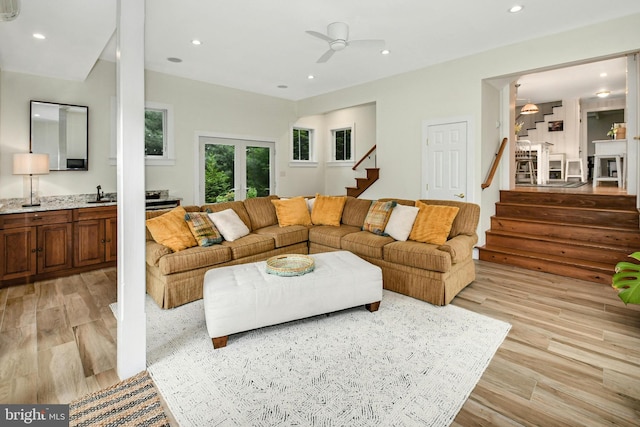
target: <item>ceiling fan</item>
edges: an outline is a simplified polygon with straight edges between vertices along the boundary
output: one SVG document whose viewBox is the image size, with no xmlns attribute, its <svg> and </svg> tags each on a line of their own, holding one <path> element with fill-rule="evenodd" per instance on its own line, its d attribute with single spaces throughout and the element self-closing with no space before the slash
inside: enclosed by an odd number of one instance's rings
<svg viewBox="0 0 640 427">
<path fill-rule="evenodd" d="M 348 46 L 374 48 L 378 48 L 381 49 L 385 44 L 384 40 L 377 40 L 373 39 L 365 40 L 349 40 L 349 28 L 348 24 L 341 22 L 335 22 L 327 25 L 327 35 L 316 31 L 309 30 L 305 32 L 308 34 L 328 42 L 329 48 L 317 61 L 317 63 L 325 63 L 332 57 L 335 52 L 343 50 Z"/>
</svg>

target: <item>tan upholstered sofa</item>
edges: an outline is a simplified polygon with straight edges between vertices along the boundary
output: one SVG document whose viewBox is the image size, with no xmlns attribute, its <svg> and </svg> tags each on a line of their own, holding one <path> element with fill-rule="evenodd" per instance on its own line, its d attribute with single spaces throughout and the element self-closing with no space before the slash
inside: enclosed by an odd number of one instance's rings
<svg viewBox="0 0 640 427">
<path fill-rule="evenodd" d="M 397 241 L 390 237 L 361 230 L 372 201 L 350 197 L 346 199 L 339 226 L 321 225 L 295 225 L 280 227 L 272 199 L 278 199 L 277 195 L 223 203 L 183 207 L 188 211 L 219 212 L 230 208 L 234 210 L 250 230 L 250 234 L 230 242 L 226 241 L 209 247 L 196 246 L 176 252 L 154 241 L 148 230 L 146 245 L 147 292 L 162 308 L 172 308 L 202 298 L 204 273 L 213 268 L 265 260 L 273 256 L 287 253 L 310 254 L 330 251 L 347 250 L 380 267 L 383 273 L 384 288 L 420 299 L 436 305 L 447 305 L 463 288 L 475 279 L 475 268 L 472 258 L 472 250 L 478 239 L 476 232 L 479 219 L 479 206 L 471 203 L 439 200 L 421 200 L 424 204 L 454 206 L 459 208 L 446 242 L 441 245 L 411 241 Z M 383 199 L 396 201 L 400 204 L 414 206 L 414 200 Z M 167 211 L 148 211 L 147 218 L 153 218 Z"/>
</svg>

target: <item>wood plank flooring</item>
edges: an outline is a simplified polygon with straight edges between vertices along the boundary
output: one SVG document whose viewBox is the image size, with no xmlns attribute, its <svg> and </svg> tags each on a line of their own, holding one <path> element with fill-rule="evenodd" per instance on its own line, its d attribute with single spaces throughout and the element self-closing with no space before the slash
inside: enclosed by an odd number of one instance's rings
<svg viewBox="0 0 640 427">
<path fill-rule="evenodd" d="M 512 324 L 512 329 L 478 384 L 454 421 L 453 426 L 562 426 L 640 425 L 640 306 L 625 306 L 609 286 L 477 260 L 477 279 L 454 299 L 453 304 Z M 0 403 L 66 403 L 86 393 L 106 387 L 119 381 L 115 371 L 115 319 L 107 305 L 116 299 L 116 270 L 111 268 L 59 279 L 0 289 Z"/>
<path fill-rule="evenodd" d="M 610 286 L 557 276 L 489 262 L 476 261 L 477 279 L 454 299 L 452 304 L 511 323 L 512 329 L 454 422 L 454 426 L 496 425 L 501 426 L 523 425 L 528 426 L 640 426 L 640 306 L 625 306 Z"/>
</svg>

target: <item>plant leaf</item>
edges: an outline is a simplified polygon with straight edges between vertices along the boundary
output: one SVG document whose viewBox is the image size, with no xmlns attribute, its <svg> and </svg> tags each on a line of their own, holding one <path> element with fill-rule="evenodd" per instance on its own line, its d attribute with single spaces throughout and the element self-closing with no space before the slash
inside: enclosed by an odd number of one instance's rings
<svg viewBox="0 0 640 427">
<path fill-rule="evenodd" d="M 619 289 L 618 296 L 625 304 L 631 303 L 636 304 L 640 304 L 640 264 L 622 261 L 616 264 L 615 273 L 612 277 L 612 287 Z M 640 261 L 640 252 L 634 252 L 628 256 L 639 261 Z"/>
</svg>

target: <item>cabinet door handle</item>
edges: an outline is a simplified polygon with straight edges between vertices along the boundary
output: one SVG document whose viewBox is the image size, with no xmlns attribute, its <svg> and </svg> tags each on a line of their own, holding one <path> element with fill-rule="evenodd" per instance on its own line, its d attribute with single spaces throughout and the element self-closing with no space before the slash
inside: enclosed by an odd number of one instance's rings
<svg viewBox="0 0 640 427">
<path fill-rule="evenodd" d="M 38 251 L 38 249 L 36 248 L 32 249 L 31 248 L 31 253 L 34 253 Z"/>
<path fill-rule="evenodd" d="M 103 244 L 106 243 L 105 239 L 101 239 L 101 243 Z"/>
<path fill-rule="evenodd" d="M 42 217 L 35 216 L 31 219 L 35 221 L 36 220 L 41 220 L 45 218 Z"/>
<path fill-rule="evenodd" d="M 37 248 L 38 253 L 39 252 L 43 252 L 43 248 Z"/>
<path fill-rule="evenodd" d="M 107 243 L 111 243 L 112 240 L 111 239 L 107 239 L 106 241 Z"/>
</svg>

